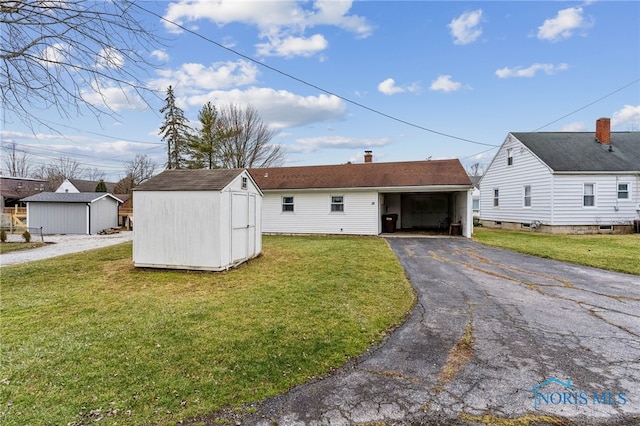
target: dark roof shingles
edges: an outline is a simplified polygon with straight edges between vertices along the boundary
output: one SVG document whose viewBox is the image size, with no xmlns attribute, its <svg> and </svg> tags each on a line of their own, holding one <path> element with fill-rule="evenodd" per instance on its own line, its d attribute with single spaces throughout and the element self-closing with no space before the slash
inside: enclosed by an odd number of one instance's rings
<svg viewBox="0 0 640 426">
<path fill-rule="evenodd" d="M 106 195 L 107 197 L 118 198 L 111 194 L 105 193 L 88 192 L 72 193 L 43 192 L 22 199 L 21 201 L 30 202 L 48 202 L 71 203 L 83 203 L 92 202 Z"/>
<path fill-rule="evenodd" d="M 553 132 L 519 133 L 510 133 L 521 142 L 554 171 L 565 172 L 613 172 L 640 171 L 640 132 L 611 132 L 611 145 L 601 144 L 595 140 L 594 133 L 590 132 Z"/>
<path fill-rule="evenodd" d="M 244 169 L 198 169 L 194 170 L 166 170 L 135 187 L 133 191 L 214 191 L 221 190 L 234 180 Z"/>
</svg>

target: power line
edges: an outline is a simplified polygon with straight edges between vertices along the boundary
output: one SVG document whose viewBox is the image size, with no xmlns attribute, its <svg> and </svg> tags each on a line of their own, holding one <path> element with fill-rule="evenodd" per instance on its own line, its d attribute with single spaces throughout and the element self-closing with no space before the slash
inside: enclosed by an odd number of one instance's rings
<svg viewBox="0 0 640 426">
<path fill-rule="evenodd" d="M 346 102 L 384 117 L 403 124 L 425 131 L 442 136 L 474 144 L 495 147 L 497 147 L 497 145 L 472 140 L 441 132 L 410 122 L 375 109 L 335 93 L 288 73 L 259 61 L 249 56 L 227 47 L 216 41 L 200 34 L 143 7 L 138 2 L 131 4 L 143 11 L 148 13 L 189 33 L 221 48 L 245 59 L 257 65 L 265 68 L 310 87 L 340 99 Z"/>
</svg>

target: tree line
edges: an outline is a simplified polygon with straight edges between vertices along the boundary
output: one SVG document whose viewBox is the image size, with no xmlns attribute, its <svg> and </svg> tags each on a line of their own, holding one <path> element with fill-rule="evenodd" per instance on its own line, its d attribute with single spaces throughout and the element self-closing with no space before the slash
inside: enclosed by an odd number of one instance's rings
<svg viewBox="0 0 640 426">
<path fill-rule="evenodd" d="M 270 143 L 276 132 L 262 121 L 256 109 L 250 105 L 243 108 L 233 103 L 225 105 L 219 109 L 210 102 L 205 103 L 199 112 L 197 128 L 192 128 L 182 109 L 177 106 L 173 87 L 168 86 L 165 104 L 159 111 L 165 115 L 159 133 L 166 144 L 167 152 L 166 169 L 201 169 L 271 167 L 280 165 L 284 162 L 285 154 L 283 146 Z"/>
</svg>

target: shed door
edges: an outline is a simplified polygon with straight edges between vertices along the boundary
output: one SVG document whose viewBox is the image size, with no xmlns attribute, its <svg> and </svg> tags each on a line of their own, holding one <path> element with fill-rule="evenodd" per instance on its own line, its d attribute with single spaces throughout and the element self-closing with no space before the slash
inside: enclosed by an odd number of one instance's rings
<svg viewBox="0 0 640 426">
<path fill-rule="evenodd" d="M 249 219 L 249 198 L 247 193 L 232 193 L 231 211 L 232 223 L 231 248 L 232 262 L 242 261 L 247 258 L 248 251 Z"/>
</svg>

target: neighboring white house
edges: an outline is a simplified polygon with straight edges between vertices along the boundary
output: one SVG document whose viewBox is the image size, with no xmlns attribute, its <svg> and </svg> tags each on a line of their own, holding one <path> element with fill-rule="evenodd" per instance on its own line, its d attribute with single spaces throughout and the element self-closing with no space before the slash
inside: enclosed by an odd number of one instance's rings
<svg viewBox="0 0 640 426">
<path fill-rule="evenodd" d="M 264 193 L 262 224 L 264 233 L 293 234 L 335 234 L 372 235 L 399 230 L 431 230 L 445 232 L 460 232 L 467 237 L 471 237 L 472 227 L 471 192 L 474 187 L 458 159 L 385 163 L 373 163 L 371 151 L 366 151 L 364 163 L 318 166 L 284 167 L 251 169 L 250 172 Z"/>
<path fill-rule="evenodd" d="M 259 255 L 262 250 L 261 221 L 262 193 L 248 172 L 243 169 L 218 169 L 214 170 L 167 170 L 149 179 L 135 188 L 133 194 L 135 204 L 133 250 L 134 266 L 141 267 L 219 271 L 228 269 Z"/>
<path fill-rule="evenodd" d="M 95 192 L 96 188 L 100 181 L 94 181 L 75 179 L 65 179 L 54 192 L 59 193 L 68 193 L 91 192 Z M 104 182 L 107 187 L 107 192 L 114 193 L 114 191 L 116 184 L 115 182 Z"/>
<path fill-rule="evenodd" d="M 563 132 L 509 133 L 481 180 L 481 222 L 483 226 L 513 229 L 537 229 L 547 232 L 566 233 L 628 232 L 632 229 L 634 221 L 640 219 L 640 132 L 610 132 L 610 119 L 604 118 L 597 121 L 595 134 L 590 132 Z"/>
<path fill-rule="evenodd" d="M 44 192 L 21 199 L 27 206 L 27 227 L 42 228 L 43 234 L 95 234 L 105 229 L 118 226 L 118 205 L 123 202 L 112 194 L 104 193 L 65 193 Z"/>
</svg>

